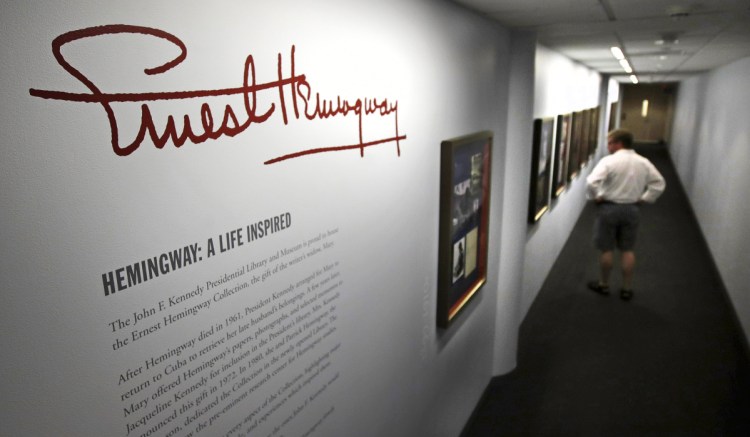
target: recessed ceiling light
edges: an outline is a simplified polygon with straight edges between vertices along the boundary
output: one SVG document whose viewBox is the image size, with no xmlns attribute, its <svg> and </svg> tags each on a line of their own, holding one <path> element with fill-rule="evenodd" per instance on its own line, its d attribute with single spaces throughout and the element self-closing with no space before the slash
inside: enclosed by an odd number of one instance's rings
<svg viewBox="0 0 750 437">
<path fill-rule="evenodd" d="M 660 45 L 658 46 L 667 45 L 679 44 L 679 32 L 666 32 L 661 34 L 660 33 L 660 38 L 654 41 L 654 45 Z"/>
</svg>

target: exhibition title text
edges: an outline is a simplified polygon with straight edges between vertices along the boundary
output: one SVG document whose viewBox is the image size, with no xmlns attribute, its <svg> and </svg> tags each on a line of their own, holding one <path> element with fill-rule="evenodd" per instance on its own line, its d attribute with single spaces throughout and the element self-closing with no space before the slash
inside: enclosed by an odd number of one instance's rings
<svg viewBox="0 0 750 437">
<path fill-rule="evenodd" d="M 68 73 L 89 89 L 91 93 L 83 93 L 30 89 L 31 96 L 62 101 L 99 104 L 105 112 L 109 123 L 112 149 L 117 156 L 127 156 L 137 151 L 147 138 L 160 150 L 169 144 L 179 148 L 187 142 L 198 144 L 224 137 L 234 137 L 246 131 L 250 126 L 263 124 L 275 116 L 280 117 L 285 126 L 290 123 L 290 119 L 316 121 L 338 117 L 357 117 L 359 139 L 349 144 L 304 148 L 266 160 L 266 165 L 312 154 L 358 149 L 363 157 L 365 148 L 387 144 L 395 144 L 396 152 L 400 157 L 400 143 L 407 136 L 399 133 L 398 122 L 398 102 L 384 98 L 364 98 L 348 99 L 338 96 L 328 100 L 313 90 L 305 75 L 296 71 L 295 46 L 291 47 L 288 63 L 288 71 L 284 71 L 284 57 L 279 53 L 277 57 L 276 77 L 263 83 L 256 79 L 255 60 L 251 54 L 245 58 L 242 84 L 238 88 L 132 93 L 106 93 L 88 76 L 72 65 L 62 53 L 63 46 L 79 40 L 118 34 L 136 34 L 167 41 L 179 49 L 178 56 L 162 65 L 144 70 L 145 75 L 160 75 L 181 64 L 187 58 L 187 48 L 182 40 L 167 32 L 153 28 L 120 24 L 93 27 L 72 31 L 59 36 L 52 41 L 52 51 L 57 62 Z M 178 123 L 180 115 L 170 114 L 162 124 L 155 120 L 152 102 L 181 100 L 201 98 L 199 121 L 186 114 L 182 116 L 182 123 Z M 140 125 L 133 139 L 121 139 L 121 125 L 126 124 L 121 114 L 119 120 L 113 104 L 140 104 Z M 393 133 L 373 139 L 364 139 L 363 122 L 366 116 L 393 117 Z M 226 103 L 219 117 L 205 99 L 240 95 L 243 101 L 241 110 Z M 276 94 L 271 103 L 266 102 L 272 94 Z M 264 97 L 265 104 L 259 103 L 259 97 Z"/>
<path fill-rule="evenodd" d="M 112 270 L 102 274 L 102 280 L 104 295 L 108 296 L 189 266 L 208 258 L 240 248 L 244 245 L 286 230 L 292 226 L 292 214 L 287 212 L 223 232 L 216 238 L 207 238 L 205 247 L 198 243 L 190 243 L 178 248 L 161 253 Z"/>
</svg>

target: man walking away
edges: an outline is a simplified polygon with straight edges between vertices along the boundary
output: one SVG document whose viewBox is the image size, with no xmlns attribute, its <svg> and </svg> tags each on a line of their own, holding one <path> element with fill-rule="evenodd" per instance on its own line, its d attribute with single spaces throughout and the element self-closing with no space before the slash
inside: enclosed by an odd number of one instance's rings
<svg viewBox="0 0 750 437">
<path fill-rule="evenodd" d="M 603 295 L 609 294 L 609 279 L 613 264 L 613 255 L 615 247 L 621 252 L 622 284 L 620 297 L 628 302 L 633 296 L 632 282 L 635 263 L 634 248 L 639 221 L 639 204 L 644 203 L 654 203 L 663 192 L 666 185 L 663 177 L 649 160 L 632 150 L 633 136 L 628 130 L 618 129 L 608 133 L 608 150 L 610 154 L 601 159 L 587 178 L 587 199 L 593 199 L 597 206 L 597 214 L 594 231 L 594 243 L 599 252 L 600 279 L 587 284 L 589 289 Z"/>
</svg>

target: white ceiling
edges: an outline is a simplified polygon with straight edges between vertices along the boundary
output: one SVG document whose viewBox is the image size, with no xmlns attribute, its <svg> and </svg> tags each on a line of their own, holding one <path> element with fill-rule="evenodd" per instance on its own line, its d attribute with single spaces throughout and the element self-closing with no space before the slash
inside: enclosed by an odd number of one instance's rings
<svg viewBox="0 0 750 437">
<path fill-rule="evenodd" d="M 535 31 L 540 44 L 559 52 L 599 72 L 607 74 L 620 81 L 627 81 L 628 77 L 610 51 L 611 46 L 620 46 L 629 60 L 635 73 L 641 82 L 661 82 L 678 81 L 688 76 L 724 65 L 738 59 L 750 56 L 750 0 L 454 0 L 499 22 L 508 28 Z"/>
</svg>

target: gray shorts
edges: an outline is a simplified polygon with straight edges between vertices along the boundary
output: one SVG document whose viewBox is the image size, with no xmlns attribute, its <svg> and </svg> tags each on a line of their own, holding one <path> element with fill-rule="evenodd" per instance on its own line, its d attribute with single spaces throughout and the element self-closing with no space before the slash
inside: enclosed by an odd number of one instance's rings
<svg viewBox="0 0 750 437">
<path fill-rule="evenodd" d="M 636 236 L 639 224 L 639 207 L 635 204 L 620 204 L 605 202 L 597 205 L 597 215 L 594 227 L 594 243 L 597 249 L 601 251 L 611 251 L 616 247 L 622 251 L 628 251 L 633 250 L 636 240 Z"/>
</svg>

